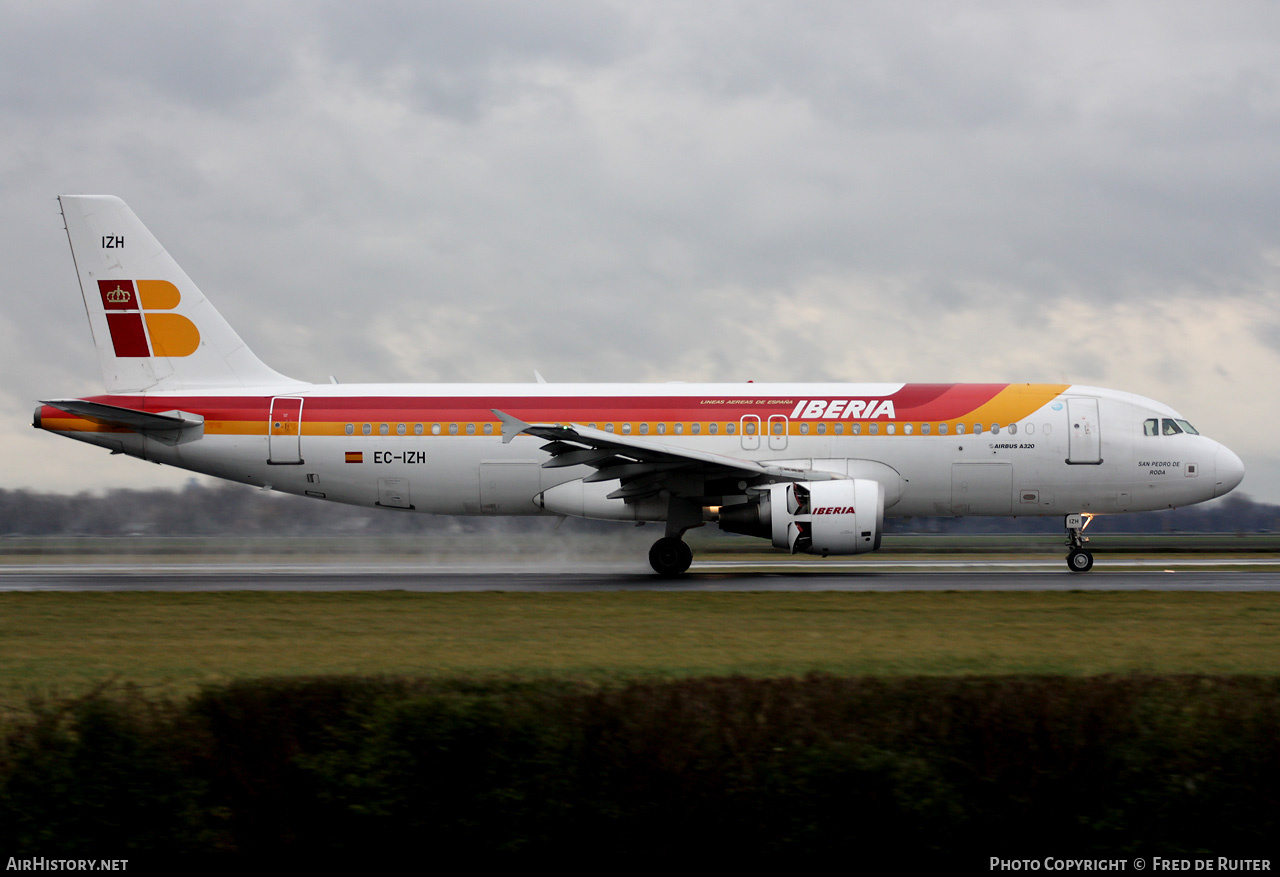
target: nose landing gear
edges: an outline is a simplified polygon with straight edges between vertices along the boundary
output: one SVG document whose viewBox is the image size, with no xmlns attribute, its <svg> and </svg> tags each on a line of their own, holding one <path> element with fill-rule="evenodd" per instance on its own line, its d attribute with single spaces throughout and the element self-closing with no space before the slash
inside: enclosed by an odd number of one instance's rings
<svg viewBox="0 0 1280 877">
<path fill-rule="evenodd" d="M 1067 566 L 1072 572 L 1079 573 L 1087 572 L 1093 567 L 1093 555 L 1083 547 L 1090 540 L 1082 534 L 1093 518 L 1092 514 L 1083 513 L 1065 516 L 1065 525 L 1068 535 L 1066 544 L 1070 550 L 1067 556 Z"/>
</svg>

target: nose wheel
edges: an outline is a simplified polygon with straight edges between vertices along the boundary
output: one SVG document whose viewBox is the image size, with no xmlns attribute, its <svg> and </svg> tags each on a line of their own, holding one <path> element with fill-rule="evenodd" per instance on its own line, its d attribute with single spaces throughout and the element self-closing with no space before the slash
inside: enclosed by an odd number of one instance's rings
<svg viewBox="0 0 1280 877">
<path fill-rule="evenodd" d="M 1072 572 L 1087 572 L 1093 567 L 1093 557 L 1090 551 L 1082 549 L 1077 549 L 1070 552 L 1067 558 L 1067 564 Z"/>
<path fill-rule="evenodd" d="M 655 572 L 662 576 L 671 577 L 681 575 L 690 567 L 692 560 L 692 551 L 680 537 L 670 536 L 657 540 L 650 549 L 649 556 L 649 561 Z"/>
<path fill-rule="evenodd" d="M 1090 540 L 1082 534 L 1094 517 L 1090 514 L 1074 514 L 1065 516 L 1065 525 L 1068 535 L 1067 544 L 1069 551 L 1067 558 L 1067 566 L 1073 573 L 1081 573 L 1090 571 L 1094 561 L 1092 553 L 1083 546 Z"/>
</svg>

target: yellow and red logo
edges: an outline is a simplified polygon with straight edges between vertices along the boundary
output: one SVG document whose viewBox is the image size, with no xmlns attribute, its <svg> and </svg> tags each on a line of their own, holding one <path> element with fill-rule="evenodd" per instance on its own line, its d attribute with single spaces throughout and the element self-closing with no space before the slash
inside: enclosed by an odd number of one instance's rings
<svg viewBox="0 0 1280 877">
<path fill-rule="evenodd" d="M 178 288 L 166 280 L 99 280 L 98 284 L 116 357 L 185 357 L 195 352 L 200 342 L 200 334 L 195 324 L 182 315 L 170 313 L 180 302 L 181 296 Z"/>
</svg>

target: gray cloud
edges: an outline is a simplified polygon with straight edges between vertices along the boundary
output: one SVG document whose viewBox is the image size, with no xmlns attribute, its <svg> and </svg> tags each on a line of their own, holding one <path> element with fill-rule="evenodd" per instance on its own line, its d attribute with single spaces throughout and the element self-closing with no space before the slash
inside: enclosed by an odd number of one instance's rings
<svg viewBox="0 0 1280 877">
<path fill-rule="evenodd" d="M 0 177 L 6 185 L 0 236 L 6 259 L 4 423 L 24 423 L 37 393 L 93 391 L 97 373 L 53 196 L 60 191 L 108 191 L 123 196 L 266 360 L 287 373 L 324 380 L 528 380 L 534 367 L 557 379 L 1086 380 L 1132 388 L 1231 422 L 1226 390 L 1280 366 L 1277 266 L 1280 262 L 1280 10 L 1268 3 L 993 4 L 974 9 L 943 3 L 560 3 L 307 4 L 76 4 L 75 15 L 48 5 L 8 4 L 0 45 Z M 1242 430 L 1246 461 L 1273 472 L 1270 489 L 1280 499 L 1280 458 Z"/>
</svg>

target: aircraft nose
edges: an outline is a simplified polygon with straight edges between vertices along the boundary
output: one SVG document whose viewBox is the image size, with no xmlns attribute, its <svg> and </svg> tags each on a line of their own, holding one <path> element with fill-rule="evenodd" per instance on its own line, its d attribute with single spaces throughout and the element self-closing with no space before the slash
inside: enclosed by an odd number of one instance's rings
<svg viewBox="0 0 1280 877">
<path fill-rule="evenodd" d="M 1244 473 L 1244 467 L 1242 462 L 1236 454 L 1223 445 L 1218 445 L 1215 455 L 1215 480 L 1214 497 L 1221 496 L 1231 491 L 1242 481 Z"/>
</svg>

